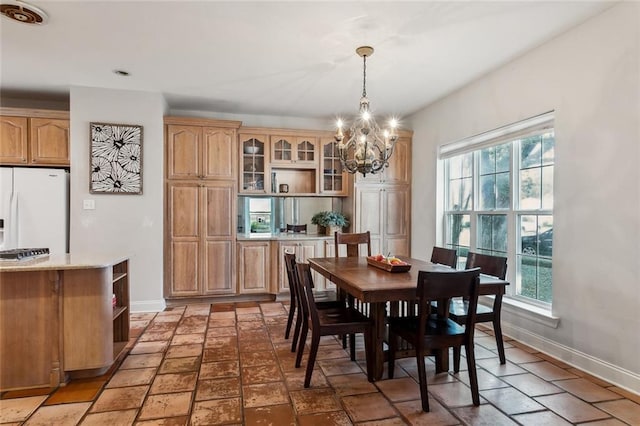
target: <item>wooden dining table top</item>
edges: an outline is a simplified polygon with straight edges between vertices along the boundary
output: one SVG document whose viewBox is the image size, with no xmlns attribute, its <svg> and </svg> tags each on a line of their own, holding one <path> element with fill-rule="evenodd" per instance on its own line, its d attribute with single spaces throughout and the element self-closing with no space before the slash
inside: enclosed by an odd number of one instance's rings
<svg viewBox="0 0 640 426">
<path fill-rule="evenodd" d="M 450 267 L 407 257 L 397 256 L 402 260 L 410 264 L 412 268 L 406 272 L 390 272 L 368 264 L 366 257 L 337 257 L 313 258 L 307 259 L 312 269 L 316 271 L 358 299 L 364 302 L 380 302 L 409 300 L 417 298 L 416 291 L 419 272 L 424 271 L 451 272 L 456 271 Z M 504 289 L 508 282 L 491 276 L 480 274 L 480 288 L 479 293 L 489 295 L 504 294 Z"/>
</svg>

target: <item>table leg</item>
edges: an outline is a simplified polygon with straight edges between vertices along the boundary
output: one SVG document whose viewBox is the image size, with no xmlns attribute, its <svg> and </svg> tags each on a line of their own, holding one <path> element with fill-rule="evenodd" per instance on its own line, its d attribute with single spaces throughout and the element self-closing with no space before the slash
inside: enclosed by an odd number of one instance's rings
<svg viewBox="0 0 640 426">
<path fill-rule="evenodd" d="M 373 362 L 370 364 L 374 367 L 374 372 L 373 376 L 374 380 L 379 380 L 382 378 L 384 365 L 384 352 L 385 324 L 386 302 L 380 303 L 371 303 L 371 317 L 374 322 L 373 338 L 371 354 L 368 354 L 373 357 Z"/>
</svg>

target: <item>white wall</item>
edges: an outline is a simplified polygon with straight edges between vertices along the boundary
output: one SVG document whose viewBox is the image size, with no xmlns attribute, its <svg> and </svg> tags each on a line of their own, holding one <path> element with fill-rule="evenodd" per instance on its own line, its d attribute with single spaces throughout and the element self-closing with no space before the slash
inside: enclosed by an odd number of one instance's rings
<svg viewBox="0 0 640 426">
<path fill-rule="evenodd" d="M 423 258 L 439 240 L 436 235 L 442 219 L 430 206 L 441 200 L 436 197 L 436 150 L 439 145 L 473 135 L 551 110 L 556 112 L 556 155 L 554 201 L 553 314 L 561 318 L 557 330 L 508 313 L 503 316 L 506 328 L 510 333 L 524 338 L 539 348 L 640 394 L 640 233 L 640 3 L 622 3 L 433 104 L 410 118 L 413 130 L 413 179 L 414 189 L 413 216 L 425 219 L 413 222 L 412 253 Z"/>
<path fill-rule="evenodd" d="M 130 294 L 132 311 L 161 310 L 164 306 L 162 291 L 163 267 L 163 117 L 166 108 L 165 102 L 161 94 L 82 87 L 72 87 L 70 92 L 71 148 L 71 167 L 70 252 L 100 252 L 121 254 L 130 257 Z M 90 194 L 89 122 L 102 122 L 143 125 L 143 195 Z M 83 210 L 84 199 L 95 200 L 95 210 Z"/>
</svg>

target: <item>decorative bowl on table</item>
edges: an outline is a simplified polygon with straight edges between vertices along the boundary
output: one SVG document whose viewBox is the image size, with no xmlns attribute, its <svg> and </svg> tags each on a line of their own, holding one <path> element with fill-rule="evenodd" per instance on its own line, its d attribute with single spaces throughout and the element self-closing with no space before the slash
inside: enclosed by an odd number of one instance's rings
<svg viewBox="0 0 640 426">
<path fill-rule="evenodd" d="M 411 268 L 411 264 L 405 262 L 400 259 L 393 257 L 385 257 L 381 255 L 375 256 L 368 256 L 367 261 L 368 265 L 390 272 L 408 272 Z"/>
</svg>

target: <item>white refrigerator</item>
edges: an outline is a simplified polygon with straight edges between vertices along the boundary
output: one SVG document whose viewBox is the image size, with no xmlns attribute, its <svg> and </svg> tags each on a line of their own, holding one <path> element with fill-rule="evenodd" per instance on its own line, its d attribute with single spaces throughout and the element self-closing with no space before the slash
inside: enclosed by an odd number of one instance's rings
<svg viewBox="0 0 640 426">
<path fill-rule="evenodd" d="M 6 250 L 20 248 L 48 248 L 51 254 L 68 253 L 69 207 L 69 173 L 63 169 L 0 167 L 0 250 Z"/>
</svg>

